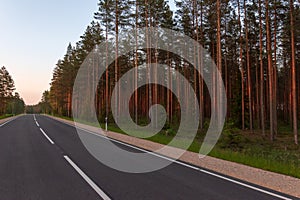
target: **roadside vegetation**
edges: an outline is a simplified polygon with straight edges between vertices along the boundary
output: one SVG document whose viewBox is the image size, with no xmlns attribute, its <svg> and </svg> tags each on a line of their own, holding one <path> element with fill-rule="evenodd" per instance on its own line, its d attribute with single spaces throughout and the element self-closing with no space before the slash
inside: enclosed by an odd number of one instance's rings
<svg viewBox="0 0 300 200">
<path fill-rule="evenodd" d="M 15 116 L 12 114 L 4 114 L 6 115 L 2 115 L 1 114 L 0 119 L 10 118 L 9 117 Z"/>
<path fill-rule="evenodd" d="M 20 96 L 19 93 L 15 92 L 15 87 L 13 79 L 6 68 L 3 66 L 0 70 L 0 119 L 6 118 L 15 115 L 19 114 L 24 113 L 24 111 L 25 105 L 23 100 Z"/>
</svg>

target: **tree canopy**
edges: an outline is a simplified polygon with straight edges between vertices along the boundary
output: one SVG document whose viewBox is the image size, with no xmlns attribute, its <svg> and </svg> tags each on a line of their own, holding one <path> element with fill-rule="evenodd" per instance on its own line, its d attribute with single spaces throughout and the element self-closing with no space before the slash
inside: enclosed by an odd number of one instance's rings
<svg viewBox="0 0 300 200">
<path fill-rule="evenodd" d="M 20 96 L 19 93 L 15 92 L 14 94 L 15 88 L 14 82 L 11 76 L 5 67 L 3 66 L 0 70 L 0 115 L 11 114 L 13 115 L 23 113 L 24 111 L 24 106 L 25 108 L 24 102 Z"/>
</svg>

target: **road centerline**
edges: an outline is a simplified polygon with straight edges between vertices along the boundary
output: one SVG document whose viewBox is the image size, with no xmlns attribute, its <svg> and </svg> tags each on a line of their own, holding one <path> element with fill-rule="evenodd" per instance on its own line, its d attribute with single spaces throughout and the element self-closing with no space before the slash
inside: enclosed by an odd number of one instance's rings
<svg viewBox="0 0 300 200">
<path fill-rule="evenodd" d="M 53 140 L 51 140 L 51 138 L 46 134 L 42 128 L 40 128 L 40 130 L 47 139 L 51 144 L 54 144 Z"/>
<path fill-rule="evenodd" d="M 111 200 L 102 189 L 101 189 L 80 169 L 69 157 L 65 155 L 64 158 L 77 172 L 95 191 L 99 196 L 105 200 Z"/>
</svg>

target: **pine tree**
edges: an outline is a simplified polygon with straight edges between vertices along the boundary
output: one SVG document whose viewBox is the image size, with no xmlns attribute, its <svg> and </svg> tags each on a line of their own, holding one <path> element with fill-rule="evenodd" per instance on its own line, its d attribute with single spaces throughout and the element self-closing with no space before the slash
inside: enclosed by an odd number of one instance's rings
<svg viewBox="0 0 300 200">
<path fill-rule="evenodd" d="M 298 137 L 297 118 L 297 112 L 296 93 L 296 77 L 295 52 L 295 38 L 294 16 L 294 1 L 292 0 L 290 0 L 290 18 L 291 36 L 291 65 L 292 83 L 292 97 L 293 115 L 293 126 L 294 140 L 295 144 L 299 145 L 298 144 Z"/>
<path fill-rule="evenodd" d="M 11 76 L 5 67 L 3 66 L 0 70 L 0 115 L 6 114 L 8 106 L 11 100 L 13 100 L 13 92 L 15 91 L 15 87 L 14 82 Z"/>
</svg>

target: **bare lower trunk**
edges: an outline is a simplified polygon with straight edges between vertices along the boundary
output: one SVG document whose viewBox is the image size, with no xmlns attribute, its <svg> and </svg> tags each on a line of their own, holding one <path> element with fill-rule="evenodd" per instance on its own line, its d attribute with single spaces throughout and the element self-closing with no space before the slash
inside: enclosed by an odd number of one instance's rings
<svg viewBox="0 0 300 200">
<path fill-rule="evenodd" d="M 267 39 L 267 43 L 268 61 L 268 72 L 269 78 L 268 76 L 269 86 L 269 104 L 270 110 L 269 108 L 270 116 L 270 140 L 273 141 L 274 139 L 274 113 L 273 106 L 274 102 L 273 100 L 274 94 L 273 96 L 274 91 L 273 86 L 274 88 L 273 81 L 273 69 L 272 60 L 271 41 L 270 27 L 269 16 L 269 1 L 267 0 L 265 1 L 266 13 L 266 25 Z"/>
<path fill-rule="evenodd" d="M 297 111 L 296 92 L 296 75 L 295 56 L 295 45 L 294 26 L 294 1 L 292 0 L 290 0 L 290 18 L 291 28 L 291 50 L 292 56 L 291 66 L 292 84 L 292 98 L 293 116 L 293 126 L 294 140 L 295 144 L 299 145 L 298 144 L 298 138 L 297 119 Z"/>
<path fill-rule="evenodd" d="M 264 105 L 264 74 L 263 57 L 263 41 L 262 24 L 262 11 L 261 9 L 262 5 L 261 0 L 259 0 L 259 14 L 260 34 L 260 70 L 260 113 L 261 123 L 262 135 L 265 136 L 265 128 Z"/>
<path fill-rule="evenodd" d="M 249 128 L 252 132 L 253 127 L 253 123 L 252 108 L 252 93 L 251 78 L 250 61 L 249 45 L 248 36 L 248 24 L 247 13 L 246 4 L 246 0 L 244 0 L 244 11 L 245 19 L 246 37 L 246 47 L 247 65 L 247 90 L 248 94 L 249 112 Z"/>
</svg>

